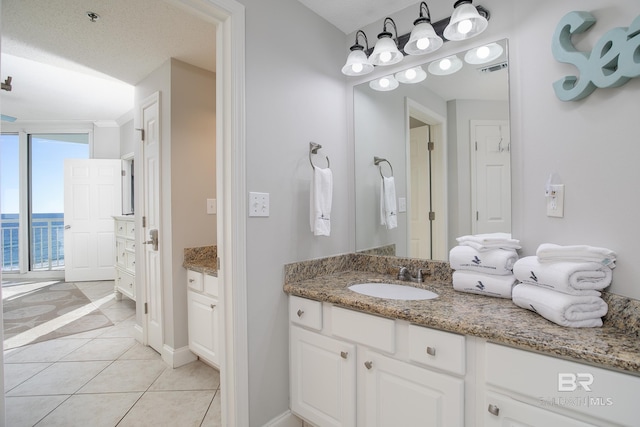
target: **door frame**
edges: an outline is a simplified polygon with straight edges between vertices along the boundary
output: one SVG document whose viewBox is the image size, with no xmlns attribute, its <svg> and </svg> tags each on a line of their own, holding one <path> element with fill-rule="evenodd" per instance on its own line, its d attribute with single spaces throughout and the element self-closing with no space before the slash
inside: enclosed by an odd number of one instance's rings
<svg viewBox="0 0 640 427">
<path fill-rule="evenodd" d="M 246 242 L 246 220 L 248 216 L 246 194 L 245 164 L 246 158 L 245 103 L 245 7 L 235 0 L 167 0 L 192 12 L 216 24 L 216 123 L 217 237 L 217 247 L 220 264 L 218 275 L 219 281 L 227 286 L 220 286 L 222 345 L 224 349 L 220 356 L 222 426 L 249 426 L 249 403 L 247 309 Z"/>
</svg>

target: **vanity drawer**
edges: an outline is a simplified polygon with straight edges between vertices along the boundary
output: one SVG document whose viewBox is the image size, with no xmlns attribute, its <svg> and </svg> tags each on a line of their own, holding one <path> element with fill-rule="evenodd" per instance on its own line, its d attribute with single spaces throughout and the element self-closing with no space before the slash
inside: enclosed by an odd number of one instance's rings
<svg viewBox="0 0 640 427">
<path fill-rule="evenodd" d="M 127 234 L 127 223 L 126 221 L 116 220 L 115 223 L 115 232 L 117 236 L 121 236 L 125 237 Z"/>
<path fill-rule="evenodd" d="M 192 270 L 187 270 L 187 281 L 188 287 L 194 290 L 199 291 L 203 291 L 203 274 Z"/>
<path fill-rule="evenodd" d="M 366 345 L 370 347 L 391 353 L 395 353 L 395 322 L 394 320 L 332 306 L 331 309 L 331 333 L 335 336 Z"/>
<path fill-rule="evenodd" d="M 126 250 L 131 251 L 135 251 L 135 241 L 131 240 L 127 240 L 125 243 L 125 246 Z"/>
<path fill-rule="evenodd" d="M 136 237 L 135 236 L 135 223 L 133 222 L 127 222 L 126 225 L 126 236 L 132 238 Z"/>
<path fill-rule="evenodd" d="M 322 330 L 322 303 L 320 302 L 294 296 L 289 296 L 289 318 L 292 323 L 307 327 L 316 330 Z"/>
<path fill-rule="evenodd" d="M 465 345 L 465 336 L 436 330 L 414 325 L 409 325 L 409 359 L 422 364 L 460 375 L 464 375 L 466 370 Z"/>
</svg>

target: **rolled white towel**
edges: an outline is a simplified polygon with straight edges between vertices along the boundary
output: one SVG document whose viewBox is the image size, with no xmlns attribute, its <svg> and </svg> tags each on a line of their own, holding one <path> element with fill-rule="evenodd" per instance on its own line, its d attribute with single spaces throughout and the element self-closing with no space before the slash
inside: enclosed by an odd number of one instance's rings
<svg viewBox="0 0 640 427">
<path fill-rule="evenodd" d="M 513 249 L 501 249 L 499 248 L 487 251 L 479 251 L 469 246 L 456 246 L 449 252 L 449 262 L 452 269 L 457 270 L 478 271 L 486 274 L 501 275 L 508 275 L 512 274 L 513 265 L 518 260 L 518 253 Z"/>
<path fill-rule="evenodd" d="M 511 298 L 512 294 L 512 290 L 517 281 L 513 275 L 502 276 L 490 275 L 475 272 L 459 270 L 461 271 L 454 271 L 452 278 L 453 288 L 458 291 L 502 298 Z"/>
<path fill-rule="evenodd" d="M 459 245 L 472 247 L 477 250 L 484 251 L 500 248 L 505 249 L 520 249 L 521 247 L 518 240 L 512 238 L 510 233 L 487 233 L 485 234 L 481 234 L 460 236 L 456 239 Z"/>
<path fill-rule="evenodd" d="M 602 317 L 608 312 L 608 306 L 602 298 L 595 296 L 581 296 L 564 294 L 533 285 L 519 284 L 514 287 L 512 294 L 512 300 L 518 306 L 535 312 L 545 318 L 561 326 L 576 327 L 602 327 Z"/>
<path fill-rule="evenodd" d="M 596 262 L 614 269 L 616 258 L 616 253 L 610 249 L 585 245 L 576 245 L 562 246 L 550 243 L 544 243 L 539 246 L 536 252 L 539 261 L 544 262 L 564 261 L 587 262 Z"/>
<path fill-rule="evenodd" d="M 513 273 L 520 282 L 535 285 L 571 295 L 584 295 L 599 296 L 601 290 L 610 285 L 612 278 L 612 269 L 601 264 L 589 262 L 564 262 L 540 263 L 535 255 L 521 258 L 514 264 Z"/>
</svg>

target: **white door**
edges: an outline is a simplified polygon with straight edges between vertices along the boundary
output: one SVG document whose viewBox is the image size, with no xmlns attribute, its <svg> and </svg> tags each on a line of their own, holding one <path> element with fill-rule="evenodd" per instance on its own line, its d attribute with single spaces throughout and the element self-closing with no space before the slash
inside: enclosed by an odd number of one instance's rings
<svg viewBox="0 0 640 427">
<path fill-rule="evenodd" d="M 410 214 L 411 220 L 410 237 L 410 256 L 425 259 L 431 259 L 432 257 L 430 246 L 431 237 L 429 214 L 431 209 L 429 201 L 430 189 L 428 144 L 429 140 L 429 126 L 422 126 L 411 129 L 410 134 L 410 167 L 411 179 Z"/>
<path fill-rule="evenodd" d="M 162 298 L 162 280 L 161 255 L 163 244 L 162 235 L 160 234 L 161 220 L 160 199 L 161 195 L 160 174 L 160 96 L 157 92 L 142 102 L 139 109 L 141 123 L 143 183 L 142 200 L 143 207 L 141 211 L 143 227 L 141 237 L 144 243 L 143 248 L 144 255 L 143 260 L 144 264 L 142 280 L 146 305 L 145 326 L 146 343 L 161 354 L 163 345 Z"/>
<path fill-rule="evenodd" d="M 115 276 L 115 243 L 113 215 L 121 215 L 121 161 L 117 159 L 65 159 L 64 168 L 64 214 L 65 226 L 64 235 L 65 281 L 113 280 Z"/>
<path fill-rule="evenodd" d="M 470 123 L 472 151 L 472 178 L 472 219 L 472 230 L 474 234 L 511 231 L 510 133 L 508 121 L 495 120 L 489 121 L 472 120 Z"/>
</svg>

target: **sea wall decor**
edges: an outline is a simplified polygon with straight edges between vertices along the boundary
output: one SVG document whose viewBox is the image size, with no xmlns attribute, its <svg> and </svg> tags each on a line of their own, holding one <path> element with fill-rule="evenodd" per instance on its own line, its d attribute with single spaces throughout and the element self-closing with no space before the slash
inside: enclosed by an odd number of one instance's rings
<svg viewBox="0 0 640 427">
<path fill-rule="evenodd" d="M 552 84 L 557 97 L 563 101 L 577 101 L 588 96 L 597 88 L 608 88 L 621 86 L 633 78 L 640 76 L 640 15 L 635 19 L 628 28 L 618 27 L 608 31 L 597 41 L 590 53 L 579 51 L 573 44 L 571 38 L 574 34 L 579 34 L 585 32 L 595 24 L 596 20 L 591 13 L 583 11 L 573 11 L 563 17 L 556 28 L 552 43 L 552 51 L 556 61 L 572 64 L 578 69 L 579 75 L 568 75 Z"/>
</svg>

